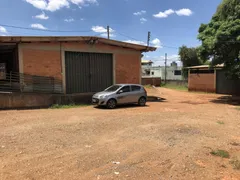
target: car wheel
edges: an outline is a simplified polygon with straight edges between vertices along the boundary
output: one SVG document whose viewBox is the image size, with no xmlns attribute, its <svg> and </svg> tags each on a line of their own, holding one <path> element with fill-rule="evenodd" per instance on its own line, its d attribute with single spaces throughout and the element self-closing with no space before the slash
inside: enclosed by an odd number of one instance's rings
<svg viewBox="0 0 240 180">
<path fill-rule="evenodd" d="M 139 105 L 141 106 L 145 106 L 146 104 L 146 98 L 145 97 L 141 97 L 138 102 Z"/>
<path fill-rule="evenodd" d="M 117 104 L 116 100 L 112 99 L 110 99 L 109 101 L 108 99 L 107 106 L 108 109 L 112 109 L 116 108 Z"/>
</svg>

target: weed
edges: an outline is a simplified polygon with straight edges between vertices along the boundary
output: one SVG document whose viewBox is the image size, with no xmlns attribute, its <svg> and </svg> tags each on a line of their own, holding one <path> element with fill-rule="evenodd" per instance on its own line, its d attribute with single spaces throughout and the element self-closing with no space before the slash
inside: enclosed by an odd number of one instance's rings
<svg viewBox="0 0 240 180">
<path fill-rule="evenodd" d="M 75 108 L 88 106 L 85 104 L 75 104 L 63 105 L 55 104 L 51 106 L 50 109 L 64 109 Z"/>
<path fill-rule="evenodd" d="M 172 89 L 183 91 L 188 91 L 188 89 L 187 85 L 182 85 L 168 84 L 163 84 L 162 87 Z"/>
<path fill-rule="evenodd" d="M 240 170 L 240 160 L 235 157 L 230 161 L 230 164 L 232 164 L 233 168 L 239 170 Z"/>
<path fill-rule="evenodd" d="M 215 156 L 218 156 L 224 158 L 229 158 L 230 156 L 228 152 L 224 150 L 218 150 L 214 151 L 211 151 L 210 153 Z"/>
<path fill-rule="evenodd" d="M 150 85 L 144 85 L 145 88 L 152 88 L 152 85 L 148 84 Z"/>
<path fill-rule="evenodd" d="M 222 125 L 225 124 L 223 121 L 217 121 L 217 123 Z"/>
</svg>

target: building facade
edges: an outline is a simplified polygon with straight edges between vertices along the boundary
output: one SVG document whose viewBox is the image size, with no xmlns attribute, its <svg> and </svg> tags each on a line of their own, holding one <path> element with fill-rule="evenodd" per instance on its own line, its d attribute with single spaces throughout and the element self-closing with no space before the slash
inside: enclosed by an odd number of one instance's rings
<svg viewBox="0 0 240 180">
<path fill-rule="evenodd" d="M 0 61 L 2 69 L 5 68 L 4 71 L 7 75 L 13 72 L 16 73 L 31 75 L 32 76 L 51 77 L 61 82 L 60 88 L 64 94 L 85 93 L 100 91 L 113 84 L 118 83 L 141 83 L 141 53 L 147 51 L 154 51 L 155 48 L 132 44 L 96 37 L 0 37 Z M 23 91 L 33 88 L 23 78 L 20 83 L 24 86 Z"/>
</svg>

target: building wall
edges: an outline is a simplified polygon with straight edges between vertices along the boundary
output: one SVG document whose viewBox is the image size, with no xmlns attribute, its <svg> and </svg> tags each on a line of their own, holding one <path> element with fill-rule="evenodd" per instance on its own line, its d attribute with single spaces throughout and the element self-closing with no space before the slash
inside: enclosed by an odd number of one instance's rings
<svg viewBox="0 0 240 180">
<path fill-rule="evenodd" d="M 19 45 L 19 52 L 20 72 L 32 75 L 48 76 L 52 76 L 59 79 L 63 80 L 63 88 L 65 85 L 65 51 L 88 52 L 109 53 L 113 54 L 113 60 L 114 68 L 113 66 L 114 76 L 114 83 L 141 83 L 141 52 L 139 51 L 113 46 L 98 43 L 100 44 L 91 45 L 83 42 L 77 43 L 70 42 L 68 43 L 23 43 Z"/>
<path fill-rule="evenodd" d="M 163 81 L 165 78 L 165 67 L 152 67 L 148 68 L 142 67 L 144 69 L 142 70 L 149 69 L 150 73 L 149 77 L 160 77 Z M 169 80 L 183 80 L 183 79 L 182 75 L 174 75 L 174 71 L 176 70 L 180 70 L 181 72 L 182 68 L 183 67 L 167 67 L 167 75 L 166 79 Z M 144 77 L 146 77 L 145 75 Z"/>
<path fill-rule="evenodd" d="M 215 74 L 189 74 L 188 81 L 188 87 L 189 91 L 195 91 L 212 92 L 216 92 L 215 83 Z"/>
</svg>

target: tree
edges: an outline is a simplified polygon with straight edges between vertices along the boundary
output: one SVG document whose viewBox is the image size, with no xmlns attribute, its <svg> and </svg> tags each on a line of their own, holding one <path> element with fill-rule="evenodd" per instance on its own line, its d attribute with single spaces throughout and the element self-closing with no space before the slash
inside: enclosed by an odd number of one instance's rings
<svg viewBox="0 0 240 180">
<path fill-rule="evenodd" d="M 179 55 L 183 65 L 183 67 L 187 67 L 199 65 L 203 64 L 204 61 L 199 58 L 198 52 L 198 48 L 188 48 L 188 47 L 183 45 L 183 46 L 179 48 Z M 188 71 L 185 69 L 183 69 L 183 76 L 186 78 L 188 75 Z"/>
<path fill-rule="evenodd" d="M 202 45 L 199 48 L 199 52 L 201 57 L 205 59 L 212 59 L 212 65 L 224 63 L 226 68 L 228 77 L 235 79 L 240 79 L 240 0 L 223 0 L 217 9 L 216 13 L 213 16 L 211 20 L 208 24 L 202 24 L 199 29 L 198 39 L 202 41 Z"/>
</svg>

